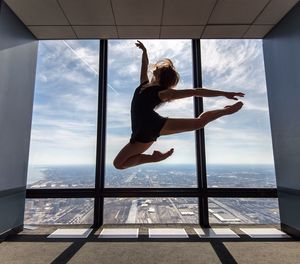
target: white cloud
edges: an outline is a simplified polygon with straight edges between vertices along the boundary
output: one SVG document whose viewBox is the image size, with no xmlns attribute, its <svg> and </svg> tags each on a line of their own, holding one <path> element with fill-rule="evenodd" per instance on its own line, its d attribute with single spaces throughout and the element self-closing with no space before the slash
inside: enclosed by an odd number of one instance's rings
<svg viewBox="0 0 300 264">
<path fill-rule="evenodd" d="M 66 129 L 62 129 L 47 127 L 47 129 L 38 129 L 36 128 L 32 129 L 30 148 L 30 155 L 29 163 L 32 164 L 90 164 L 94 163 L 95 159 L 96 133 L 95 132 L 92 136 L 89 131 L 87 132 L 88 136 L 85 135 L 86 132 L 75 130 L 73 125 L 70 130 Z"/>
<path fill-rule="evenodd" d="M 158 41 L 148 40 L 142 40 L 147 49 L 150 64 L 154 63 L 163 58 L 170 58 L 173 62 L 178 71 L 182 72 L 182 76 L 188 75 L 188 73 L 192 74 L 192 66 L 190 60 L 187 58 L 191 58 L 191 52 L 190 41 L 184 40 L 162 40 Z M 116 40 L 114 41 L 110 41 L 108 49 L 109 53 L 108 65 L 111 71 L 117 71 L 120 76 L 134 79 L 139 80 L 139 74 L 141 62 L 142 55 L 142 51 L 134 45 L 136 41 L 127 40 L 129 41 L 122 41 Z"/>
<path fill-rule="evenodd" d="M 244 108 L 247 110 L 260 111 L 268 113 L 268 107 L 265 105 L 261 105 L 255 104 L 247 100 L 244 100 Z"/>
<path fill-rule="evenodd" d="M 98 51 L 97 49 L 93 49 L 80 46 L 79 48 L 73 47 L 72 48 L 72 44 L 70 45 L 67 40 L 66 42 L 67 44 L 68 45 L 74 50 L 78 57 L 79 58 L 83 60 L 86 64 L 88 64 L 91 69 L 98 74 L 99 66 L 99 55 L 97 51 Z"/>
<path fill-rule="evenodd" d="M 261 40 L 201 40 L 202 48 L 202 62 L 203 78 L 204 84 L 208 84 L 213 89 L 229 90 L 230 89 L 239 90 L 243 92 L 255 91 L 257 93 L 265 93 L 266 89 L 265 84 L 265 77 L 262 53 Z"/>
<path fill-rule="evenodd" d="M 97 110 L 97 97 L 84 96 L 79 92 L 78 94 L 74 93 L 70 93 L 60 96 L 60 99 L 65 106 L 64 107 L 68 106 L 74 111 L 79 111 L 79 116 L 81 111 L 88 112 L 90 112 L 93 116 L 96 114 Z"/>
</svg>

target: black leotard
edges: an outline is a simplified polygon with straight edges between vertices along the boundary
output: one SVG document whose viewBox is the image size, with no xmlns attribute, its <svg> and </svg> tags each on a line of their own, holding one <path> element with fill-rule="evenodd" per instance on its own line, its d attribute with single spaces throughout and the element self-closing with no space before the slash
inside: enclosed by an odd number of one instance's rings
<svg viewBox="0 0 300 264">
<path fill-rule="evenodd" d="M 160 135 L 160 131 L 167 119 L 167 117 L 163 117 L 153 110 L 161 101 L 158 95 L 159 90 L 160 91 L 164 89 L 158 85 L 145 88 L 141 91 L 141 86 L 149 81 L 146 81 L 136 88 L 131 104 L 131 120 L 132 132 L 130 140 L 130 143 L 138 142 L 147 143 L 156 140 Z"/>
</svg>

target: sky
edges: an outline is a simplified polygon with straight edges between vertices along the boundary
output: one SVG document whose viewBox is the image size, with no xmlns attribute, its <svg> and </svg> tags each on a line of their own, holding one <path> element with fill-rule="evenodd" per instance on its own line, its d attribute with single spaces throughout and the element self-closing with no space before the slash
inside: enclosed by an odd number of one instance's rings
<svg viewBox="0 0 300 264">
<path fill-rule="evenodd" d="M 97 106 L 98 96 L 99 40 L 52 40 L 39 42 L 38 59 L 36 75 L 29 161 L 29 165 L 95 164 Z M 227 116 L 208 124 L 205 130 L 206 156 L 208 164 L 272 164 L 273 160 L 264 66 L 261 40 L 201 40 L 202 74 L 204 88 L 229 91 L 243 92 L 247 95 L 242 99 L 244 106 L 241 111 L 231 116 Z M 106 146 L 106 164 L 111 165 L 114 158 L 124 145 L 128 143 L 131 133 L 130 104 L 134 91 L 139 84 L 142 51 L 135 46 L 135 40 L 110 40 L 108 47 L 107 125 Z M 148 51 L 150 64 L 167 57 L 172 60 L 181 77 L 177 89 L 193 88 L 191 40 L 142 40 Z M 195 167 L 195 132 L 187 132 L 174 135 L 162 136 L 144 153 L 150 154 L 155 150 L 166 151 L 174 147 L 174 154 L 160 164 L 190 164 Z M 194 118 L 193 98 L 186 98 L 167 103 L 156 111 L 163 116 L 178 118 Z M 236 102 L 225 98 L 215 97 L 213 98 L 204 98 L 204 110 L 217 109 Z M 152 73 L 148 71 L 149 79 Z"/>
</svg>

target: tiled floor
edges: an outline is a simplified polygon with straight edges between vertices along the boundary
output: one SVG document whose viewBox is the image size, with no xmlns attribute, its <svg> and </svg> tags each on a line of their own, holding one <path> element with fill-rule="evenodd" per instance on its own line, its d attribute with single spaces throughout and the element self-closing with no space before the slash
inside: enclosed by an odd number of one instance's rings
<svg viewBox="0 0 300 264">
<path fill-rule="evenodd" d="M 183 263 L 187 264 L 194 263 L 276 263 L 297 263 L 300 258 L 300 243 L 292 238 L 252 238 L 244 233 L 241 229 L 249 228 L 249 226 L 228 226 L 224 229 L 219 226 L 214 227 L 212 235 L 230 235 L 237 234 L 240 238 L 232 237 L 221 238 L 199 237 L 196 231 L 201 227 L 194 225 L 131 225 L 123 226 L 108 225 L 96 230 L 93 230 L 87 238 L 46 238 L 58 228 L 67 228 L 63 226 L 53 226 L 41 227 L 37 229 L 25 230 L 18 235 L 10 236 L 0 246 L 0 263 L 99 263 L 122 263 L 126 264 L 135 263 L 139 264 L 148 263 L 164 263 L 171 264 Z M 176 238 L 156 237 L 149 238 L 149 228 L 166 231 L 166 228 L 182 228 L 189 237 Z M 104 230 L 109 231 L 111 235 L 138 234 L 138 237 L 102 237 L 98 235 Z M 126 229 L 121 232 L 115 229 L 116 227 Z M 88 226 L 77 226 L 79 230 Z M 279 226 L 269 226 L 266 228 L 275 228 Z M 202 230 L 206 236 L 208 230 Z"/>
</svg>

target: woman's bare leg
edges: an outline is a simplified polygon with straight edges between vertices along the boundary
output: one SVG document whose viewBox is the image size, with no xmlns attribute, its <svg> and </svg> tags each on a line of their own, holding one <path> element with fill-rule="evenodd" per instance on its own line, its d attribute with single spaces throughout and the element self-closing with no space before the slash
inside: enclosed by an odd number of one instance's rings
<svg viewBox="0 0 300 264">
<path fill-rule="evenodd" d="M 202 128 L 207 124 L 212 121 L 223 116 L 232 114 L 240 110 L 243 105 L 243 103 L 242 102 L 238 102 L 232 105 L 228 106 L 227 106 L 222 109 L 215 110 L 204 112 L 197 118 L 168 118 L 160 132 L 160 135 L 166 135 L 184 132 L 197 130 Z"/>
<path fill-rule="evenodd" d="M 123 147 L 119 153 L 118 153 L 113 162 L 113 165 L 118 169 L 123 169 L 145 163 L 156 162 L 163 160 L 170 156 L 173 152 L 174 151 L 169 150 L 168 152 L 164 153 L 162 153 L 158 151 L 155 151 L 151 154 L 153 155 L 141 154 L 145 151 L 155 142 L 153 140 L 152 142 L 146 143 L 137 142 L 133 143 L 129 143 Z"/>
<path fill-rule="evenodd" d="M 160 135 L 165 135 L 179 133 L 183 132 L 196 130 L 204 127 L 208 123 L 222 116 L 232 114 L 236 112 L 241 108 L 243 104 L 242 102 L 239 102 L 231 106 L 227 106 L 223 109 L 216 110 L 204 112 L 197 118 L 186 119 L 174 118 L 169 118 L 160 132 Z M 118 169 L 124 169 L 145 163 L 156 162 L 163 160 L 169 157 L 173 152 L 173 148 L 163 154 L 159 151 L 153 151 L 152 155 L 142 154 L 145 151 L 155 142 L 153 140 L 152 142 L 146 143 L 136 142 L 132 144 L 128 143 L 118 154 L 114 160 L 113 165 Z"/>
<path fill-rule="evenodd" d="M 123 164 L 123 168 L 126 169 L 126 168 L 135 166 L 146 163 L 157 162 L 161 161 L 167 158 L 172 155 L 174 150 L 172 149 L 170 149 L 170 150 L 164 153 L 162 153 L 159 151 L 153 151 L 152 155 L 142 154 L 138 154 L 134 156 L 129 157 Z"/>
</svg>

